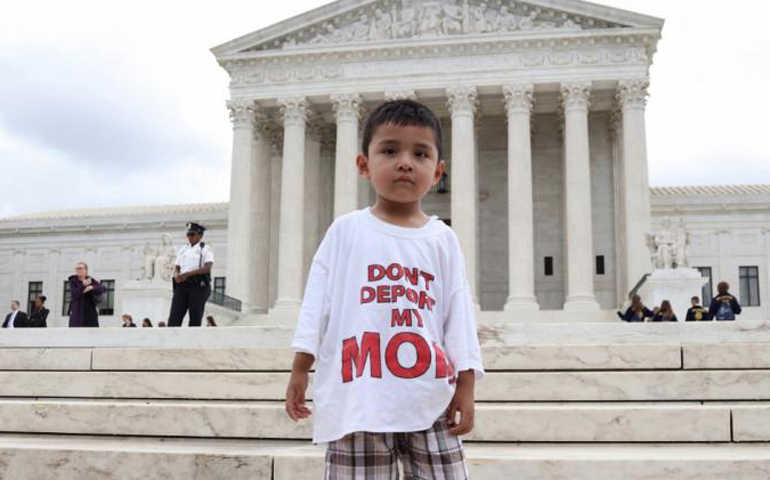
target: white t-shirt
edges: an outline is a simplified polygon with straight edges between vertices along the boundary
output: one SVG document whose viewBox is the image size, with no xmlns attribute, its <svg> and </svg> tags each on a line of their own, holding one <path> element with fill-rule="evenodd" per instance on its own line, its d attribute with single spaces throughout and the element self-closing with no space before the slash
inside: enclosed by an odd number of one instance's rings
<svg viewBox="0 0 770 480">
<path fill-rule="evenodd" d="M 478 379 L 484 376 L 475 321 L 475 310 L 465 272 L 464 262 L 457 238 L 453 231 L 434 216 L 421 228 L 399 227 L 376 218 L 368 208 L 339 217 L 329 229 L 313 260 L 292 346 L 295 350 L 314 354 L 316 371 L 313 384 L 314 421 L 314 443 L 332 441 L 354 431 L 387 432 L 407 432 L 429 429 L 447 408 L 455 391 L 456 372 L 474 369 Z"/>
<path fill-rule="evenodd" d="M 186 273 L 201 268 L 208 262 L 214 262 L 214 257 L 213 253 L 208 245 L 205 245 L 201 250 L 200 241 L 193 246 L 188 244 L 181 248 L 177 256 L 175 264 L 180 267 L 180 273 Z"/>
<path fill-rule="evenodd" d="M 17 315 L 19 310 L 14 310 L 16 311 L 12 311 L 10 319 L 8 323 L 7 328 L 11 328 L 11 329 L 15 328 L 15 319 Z"/>
</svg>

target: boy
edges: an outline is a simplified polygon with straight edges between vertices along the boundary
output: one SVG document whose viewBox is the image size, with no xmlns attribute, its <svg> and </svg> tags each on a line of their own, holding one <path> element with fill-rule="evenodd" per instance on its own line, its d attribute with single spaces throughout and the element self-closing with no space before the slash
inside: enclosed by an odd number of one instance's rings
<svg viewBox="0 0 770 480">
<path fill-rule="evenodd" d="M 415 101 L 403 100 L 383 103 L 368 117 L 363 132 L 362 153 L 356 158 L 359 173 L 371 182 L 378 195 L 375 206 L 341 216 L 330 227 L 313 260 L 294 339 L 295 359 L 286 395 L 286 411 L 294 421 L 310 417 L 311 411 L 305 404 L 309 368 L 317 361 L 314 382 L 314 443 L 328 442 L 325 479 L 389 479 L 398 477 L 397 461 L 400 457 L 407 478 L 461 480 L 469 478 L 459 436 L 473 429 L 475 379 L 484 376 L 470 290 L 465 273 L 462 254 L 455 233 L 435 216 L 429 217 L 421 210 L 421 201 L 445 170 L 441 152 L 442 134 L 439 122 L 431 111 Z"/>
<path fill-rule="evenodd" d="M 699 321 L 708 320 L 708 313 L 706 309 L 699 304 L 700 300 L 698 296 L 693 296 L 691 299 L 691 308 L 688 309 L 686 317 L 686 321 Z"/>
</svg>

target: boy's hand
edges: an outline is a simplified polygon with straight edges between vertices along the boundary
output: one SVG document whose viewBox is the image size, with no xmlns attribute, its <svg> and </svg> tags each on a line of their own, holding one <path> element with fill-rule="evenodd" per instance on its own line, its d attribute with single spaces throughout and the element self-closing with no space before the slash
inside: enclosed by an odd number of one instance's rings
<svg viewBox="0 0 770 480">
<path fill-rule="evenodd" d="M 305 405 L 305 396 L 309 381 L 309 370 L 312 365 L 314 359 L 312 355 L 297 352 L 295 358 L 291 376 L 286 390 L 285 409 L 292 420 L 296 421 L 307 418 L 312 414 L 311 410 Z"/>
<path fill-rule="evenodd" d="M 447 416 L 450 434 L 460 436 L 468 433 L 473 429 L 474 423 L 475 401 L 474 395 L 475 377 L 475 372 L 472 370 L 467 370 L 459 373 L 456 389 L 455 393 L 450 404 Z M 458 411 L 460 414 L 460 422 L 457 424 L 456 417 Z"/>
</svg>

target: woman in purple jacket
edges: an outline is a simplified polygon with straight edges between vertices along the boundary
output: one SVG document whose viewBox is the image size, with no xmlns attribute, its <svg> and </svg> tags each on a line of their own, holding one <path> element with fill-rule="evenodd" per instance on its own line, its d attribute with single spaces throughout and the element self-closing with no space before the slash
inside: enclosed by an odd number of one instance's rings
<svg viewBox="0 0 770 480">
<path fill-rule="evenodd" d="M 69 327 L 98 327 L 98 312 L 97 307 L 105 290 L 101 283 L 88 275 L 88 266 L 83 262 L 78 262 L 75 267 L 76 273 L 68 278 L 71 296 Z"/>
</svg>

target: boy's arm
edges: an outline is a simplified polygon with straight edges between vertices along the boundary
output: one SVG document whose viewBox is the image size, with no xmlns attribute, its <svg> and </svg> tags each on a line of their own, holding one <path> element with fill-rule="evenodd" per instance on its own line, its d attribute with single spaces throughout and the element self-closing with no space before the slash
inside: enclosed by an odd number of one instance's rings
<svg viewBox="0 0 770 480">
<path fill-rule="evenodd" d="M 309 371 L 314 362 L 314 356 L 307 353 L 297 352 L 295 355 L 290 379 L 286 390 L 285 409 L 292 420 L 296 421 L 307 418 L 311 415 L 311 410 L 305 405 L 305 396 L 309 381 Z"/>
<path fill-rule="evenodd" d="M 316 253 L 309 273 L 302 304 L 292 345 L 296 353 L 294 359 L 291 376 L 287 387 L 285 401 L 287 414 L 295 421 L 306 418 L 310 415 L 310 410 L 305 404 L 305 396 L 309 381 L 309 371 L 313 364 L 320 348 L 322 333 L 326 328 L 328 320 L 327 290 L 331 252 L 330 228 Z"/>
<path fill-rule="evenodd" d="M 475 404 L 475 379 L 476 375 L 473 369 L 459 372 L 455 392 L 449 407 L 447 417 L 450 428 L 448 433 L 459 436 L 469 433 L 474 428 Z M 456 419 L 458 411 L 460 414 L 460 419 L 459 424 Z"/>
</svg>

